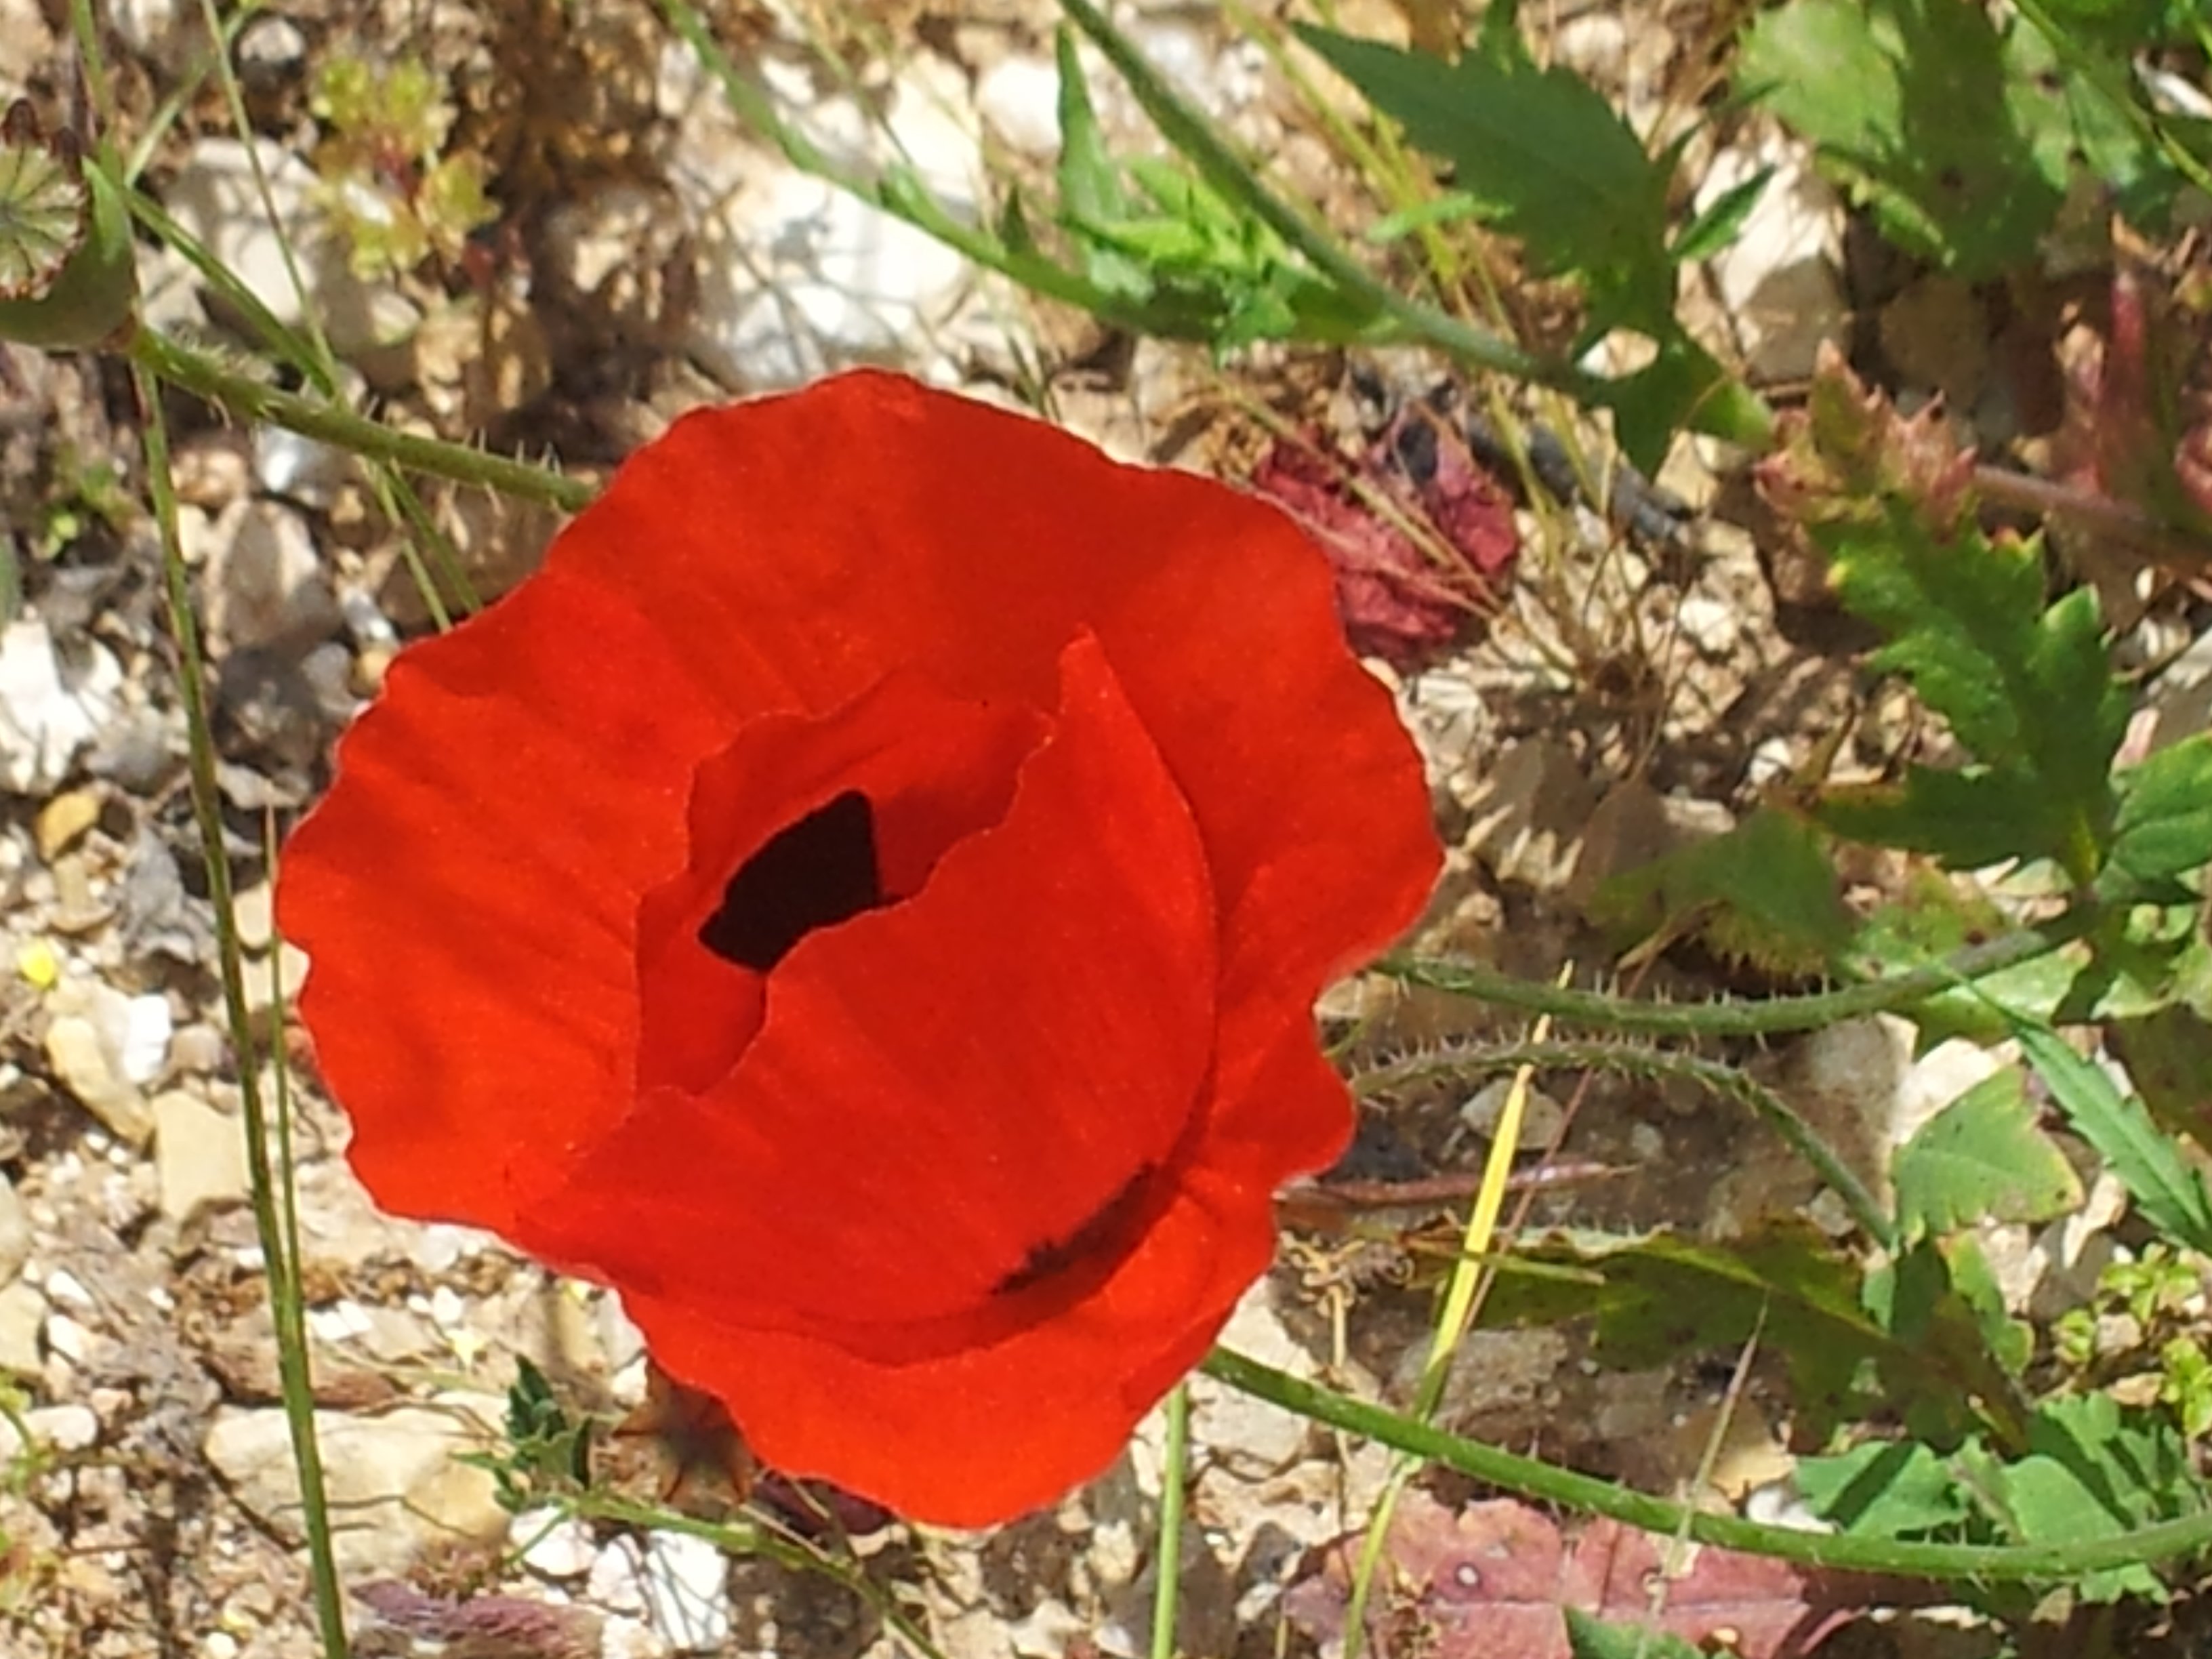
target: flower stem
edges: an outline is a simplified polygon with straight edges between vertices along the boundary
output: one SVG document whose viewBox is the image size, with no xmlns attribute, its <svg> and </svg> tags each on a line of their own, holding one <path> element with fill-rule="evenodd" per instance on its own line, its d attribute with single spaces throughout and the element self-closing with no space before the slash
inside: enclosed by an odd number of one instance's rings
<svg viewBox="0 0 2212 1659">
<path fill-rule="evenodd" d="M 596 493 L 595 486 L 545 466 L 426 436 L 400 432 L 355 410 L 282 390 L 149 329 L 139 330 L 127 349 L 131 364 L 144 373 L 210 403 L 237 420 L 269 422 L 350 450 L 367 459 L 574 512 L 588 503 Z"/>
<path fill-rule="evenodd" d="M 1605 1516 L 1644 1530 L 1823 1569 L 1899 1575 L 1935 1580 L 2025 1583 L 2069 1581 L 2103 1569 L 2159 1563 L 2201 1553 L 2212 1545 L 2212 1512 L 2065 1544 L 1980 1546 L 1915 1542 L 1860 1534 L 1812 1532 L 1700 1511 L 1535 1459 L 1473 1442 L 1301 1379 L 1226 1348 L 1216 1348 L 1201 1369 L 1223 1383 L 1322 1425 L 1360 1435 L 1520 1496 Z"/>
<path fill-rule="evenodd" d="M 1376 963 L 1374 971 L 1403 981 L 1507 1007 L 1552 1016 L 1566 1024 L 1625 1033 L 1682 1038 L 1759 1036 L 1814 1030 L 1844 1020 L 1909 1008 L 1947 990 L 2047 954 L 2087 930 L 2094 918 L 2085 908 L 2040 927 L 2020 931 L 1964 949 L 1936 963 L 1826 992 L 1758 1000 L 1679 1004 L 1647 1002 L 1521 978 L 1473 959 L 1395 955 Z"/>
</svg>

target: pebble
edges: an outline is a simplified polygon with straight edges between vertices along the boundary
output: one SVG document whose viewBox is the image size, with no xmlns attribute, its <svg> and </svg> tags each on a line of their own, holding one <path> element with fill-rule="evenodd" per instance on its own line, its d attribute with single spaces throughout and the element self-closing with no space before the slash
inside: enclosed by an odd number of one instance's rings
<svg viewBox="0 0 2212 1659">
<path fill-rule="evenodd" d="M 0 1373 L 23 1377 L 37 1377 L 43 1367 L 40 1333 L 49 1311 L 45 1297 L 35 1286 L 20 1280 L 0 1289 Z"/>
<path fill-rule="evenodd" d="M 402 1573 L 419 1551 L 462 1541 L 495 1542 L 505 1536 L 510 1518 L 499 1506 L 491 1475 L 457 1459 L 480 1446 L 504 1412 L 504 1402 L 484 1396 L 447 1394 L 433 1405 L 406 1406 L 372 1418 L 318 1411 L 316 1420 L 331 1507 L 349 1518 L 334 1540 L 342 1571 L 355 1578 Z M 297 1482 L 284 1413 L 278 1407 L 219 1408 L 204 1439 L 204 1452 L 245 1509 L 295 1546 L 301 1540 Z"/>
<path fill-rule="evenodd" d="M 44 1334 L 46 1347 L 76 1365 L 85 1364 L 93 1352 L 97 1340 L 92 1332 L 69 1315 L 57 1311 L 50 1313 L 45 1322 Z"/>
<path fill-rule="evenodd" d="M 75 789 L 53 796 L 40 811 L 33 823 L 33 837 L 41 860 L 51 864 L 99 822 L 101 808 L 100 798 L 94 789 Z"/>
<path fill-rule="evenodd" d="M 1762 382 L 1796 380 L 1810 376 L 1820 346 L 1844 340 L 1850 322 L 1839 278 L 1843 212 L 1832 188 L 1814 171 L 1807 149 L 1775 137 L 1750 149 L 1728 149 L 1717 154 L 1695 197 L 1700 212 L 1766 167 L 1775 169 L 1734 241 L 1709 261 L 1724 307 L 1742 341 L 1753 380 Z"/>
<path fill-rule="evenodd" d="M 1526 1092 L 1516 1150 L 1522 1152 L 1540 1152 L 1550 1145 L 1565 1121 L 1564 1109 L 1544 1091 L 1532 1086 Z M 1492 1137 L 1499 1124 L 1515 1082 L 1511 1076 L 1501 1076 L 1490 1082 L 1462 1105 L 1459 1115 L 1463 1126 L 1486 1138 Z"/>
<path fill-rule="evenodd" d="M 515 1516 L 507 1533 L 507 1548 L 517 1554 L 526 1569 L 544 1577 L 557 1580 L 580 1579 L 589 1573 L 599 1553 L 588 1528 L 580 1521 L 543 1509 L 521 1511 Z"/>
<path fill-rule="evenodd" d="M 731 1640 L 734 1622 L 726 1592 L 730 1559 L 711 1540 L 683 1534 L 653 1532 L 647 1536 L 641 1586 L 649 1621 L 678 1653 L 709 1653 L 722 1651 Z"/>
<path fill-rule="evenodd" d="M 30 1219 L 20 1194 L 5 1175 L 0 1173 L 0 1285 L 12 1284 L 21 1272 L 32 1252 L 33 1235 Z"/>
<path fill-rule="evenodd" d="M 836 368 L 878 360 L 915 363 L 969 289 L 973 276 L 963 257 L 928 234 L 790 165 L 750 135 L 714 99 L 693 99 L 685 108 L 670 182 L 694 230 L 698 294 L 686 325 L 686 344 L 717 377 L 738 389 L 763 391 L 799 385 Z M 971 210 L 981 161 L 976 134 L 945 108 L 945 93 L 918 71 L 901 78 L 884 101 L 897 146 L 848 100 L 814 97 L 809 77 L 789 64 L 767 58 L 760 67 L 773 92 L 780 87 L 811 137 L 842 166 L 872 173 L 893 163 L 909 169 L 952 213 Z"/>
<path fill-rule="evenodd" d="M 977 79 L 974 96 L 977 111 L 987 129 L 1016 152 L 1038 160 L 1056 157 L 1061 146 L 1058 112 L 1059 77 L 1055 65 L 1041 57 L 1012 55 L 992 64 Z"/>
<path fill-rule="evenodd" d="M 78 642 L 64 661 L 44 622 L 27 617 L 9 624 L 0 635 L 0 789 L 24 795 L 47 796 L 60 785 L 76 756 L 114 716 L 124 674 L 114 655 L 99 644 Z"/>
<path fill-rule="evenodd" d="M 304 516 L 294 509 L 275 501 L 254 501 L 236 504 L 218 522 L 202 580 L 210 633 L 219 650 L 238 651 L 283 647 L 301 650 L 336 631 L 343 618 Z"/>
<path fill-rule="evenodd" d="M 349 453 L 271 424 L 258 428 L 253 437 L 252 471 L 260 490 L 316 509 L 327 508 L 335 501 L 341 487 L 357 474 Z"/>
<path fill-rule="evenodd" d="M 240 1120 L 218 1109 L 190 1092 L 172 1089 L 152 1100 L 157 1189 L 161 1213 L 173 1221 L 183 1222 L 205 1206 L 243 1200 L 249 1192 L 248 1165 Z"/>
<path fill-rule="evenodd" d="M 120 1055 L 93 1018 L 81 1014 L 63 1014 L 50 1021 L 44 1044 L 49 1063 L 68 1092 L 114 1135 L 134 1146 L 143 1146 L 152 1135 L 155 1120 L 143 1091 L 120 1072 Z"/>
</svg>

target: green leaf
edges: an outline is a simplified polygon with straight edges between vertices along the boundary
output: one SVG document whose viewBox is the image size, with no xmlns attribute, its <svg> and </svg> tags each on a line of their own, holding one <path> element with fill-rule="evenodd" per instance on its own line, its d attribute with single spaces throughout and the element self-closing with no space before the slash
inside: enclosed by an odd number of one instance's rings
<svg viewBox="0 0 2212 1659">
<path fill-rule="evenodd" d="M 2019 1071 L 2010 1069 L 1992 1075 L 1954 1100 L 1922 1127 L 1897 1156 L 1893 1175 L 1900 1225 L 1908 1237 L 1946 1235 L 1983 1219 L 2035 1224 L 2064 1213 L 2082 1201 L 2081 1182 L 2055 1144 L 2039 1128 Z"/>
<path fill-rule="evenodd" d="M 1802 819 L 1772 808 L 1761 808 L 1728 833 L 1688 847 L 1605 882 L 1592 902 L 1592 919 L 1611 927 L 1632 927 L 1643 938 L 1665 932 L 1692 932 L 1719 954 L 1779 974 L 1812 974 L 1827 968 L 1849 943 L 1853 927 L 1822 837 Z"/>
<path fill-rule="evenodd" d="M 1499 1278 L 1486 1306 L 1489 1316 L 1506 1323 L 1549 1323 L 1589 1315 L 1595 1317 L 1595 1353 L 1606 1363 L 1632 1368 L 1676 1363 L 1686 1353 L 1735 1351 L 1753 1336 L 1785 1354 L 1796 1405 L 1808 1423 L 1833 1423 L 1850 1416 L 1860 1373 L 1870 1364 L 1878 1368 L 1890 1407 L 1923 1397 L 1954 1413 L 2008 1388 L 2007 1379 L 1980 1352 L 1971 1315 L 1961 1311 L 1952 1322 L 1966 1332 L 1963 1341 L 1928 1341 L 1923 1330 L 1900 1338 L 1862 1304 L 1861 1275 L 1856 1264 L 1808 1225 L 1778 1224 L 1723 1247 L 1666 1231 L 1631 1238 L 1565 1234 L 1526 1242 L 1516 1254 L 1538 1262 L 1596 1273 L 1598 1285 L 1517 1274 Z"/>
<path fill-rule="evenodd" d="M 1771 166 L 1762 167 L 1753 176 L 1725 191 L 1677 235 L 1670 247 L 1670 257 L 1680 263 L 1711 258 L 1734 242 L 1777 170 Z"/>
<path fill-rule="evenodd" d="M 1301 24 L 1299 37 L 1361 91 L 1378 110 L 1399 122 L 1413 144 L 1453 164 L 1455 188 L 1482 204 L 1498 228 L 1522 240 L 1534 268 L 1544 274 L 1582 276 L 1594 301 L 1655 339 L 1668 332 L 1674 321 L 1674 274 L 1667 250 L 1668 176 L 1599 92 L 1565 69 L 1539 67 L 1510 27 L 1486 28 L 1481 46 L 1454 63 Z"/>
<path fill-rule="evenodd" d="M 2075 1129 L 2095 1150 L 2125 1187 L 2143 1218 L 2171 1241 L 2200 1251 L 2212 1250 L 2212 1199 L 2199 1172 L 2185 1161 L 2172 1141 L 2161 1133 L 2141 1101 L 2123 1097 L 2104 1070 L 2079 1055 L 2047 1027 L 2015 1020 L 2013 1029 L 2025 1054 Z"/>
<path fill-rule="evenodd" d="M 2119 797 L 2106 876 L 2116 872 L 2145 886 L 2198 870 L 2212 860 L 2212 734 L 2200 733 L 2155 752 L 2142 763 L 2118 774 L 2115 781 Z"/>
<path fill-rule="evenodd" d="M 1572 1659 L 1705 1659 L 1705 1651 L 1682 1636 L 1646 1625 L 1610 1624 L 1577 1607 L 1565 1605 L 1562 1608 Z"/>
<path fill-rule="evenodd" d="M 2025 1543 L 2077 1544 L 2203 1510 L 2207 1494 L 2192 1466 L 2187 1446 L 2172 1425 L 2147 1413 L 2126 1412 L 2108 1395 L 2098 1394 L 2053 1401 L 2039 1411 L 2030 1430 L 2030 1455 L 1999 1468 L 1997 1484 L 2011 1532 Z M 2086 1600 L 2108 1601 L 2131 1595 L 2165 1600 L 2165 1588 L 2148 1567 L 2132 1565 L 2089 1573 L 2077 1586 Z"/>
<path fill-rule="evenodd" d="M 1841 833 L 1929 853 L 1952 866 L 1972 867 L 2006 857 L 2052 857 L 2079 883 L 2094 878 L 2110 837 L 2114 811 L 2109 769 L 2129 720 L 2129 697 L 2111 671 L 2094 592 L 2080 589 L 2045 608 L 2039 546 L 1994 544 L 1968 524 L 1941 538 L 1911 506 L 1891 501 L 1875 519 L 1844 519 L 1811 528 L 1830 560 L 1843 602 L 1892 636 L 1873 663 L 1909 678 L 1926 704 L 1947 720 L 1974 763 L 1960 773 L 1913 769 L 1901 792 L 1839 792 L 1823 802 L 1822 817 Z"/>
<path fill-rule="evenodd" d="M 1055 46 L 1059 78 L 1058 113 L 1061 145 L 1056 178 L 1061 210 L 1073 229 L 1109 225 L 1122 220 L 1131 210 L 1119 171 L 1107 149 L 1070 31 L 1063 27 L 1057 31 Z M 1085 276 L 1105 292 L 1139 300 L 1150 295 L 1153 286 L 1141 262 L 1086 237 Z"/>
<path fill-rule="evenodd" d="M 1799 1458 L 1793 1476 L 1799 1492 L 1815 1512 L 1848 1532 L 1902 1539 L 1960 1540 L 1974 1510 L 1945 1462 L 1923 1443 L 1872 1441 L 1836 1455 Z"/>
<path fill-rule="evenodd" d="M 1975 281 L 1990 278 L 2027 262 L 2056 216 L 2064 193 L 2044 172 L 2013 102 L 2006 40 L 1982 6 L 1953 0 L 1796 0 L 1759 16 L 1747 32 L 1736 68 L 1740 82 L 1819 148 L 1822 161 L 1850 179 L 1890 239 Z"/>
</svg>

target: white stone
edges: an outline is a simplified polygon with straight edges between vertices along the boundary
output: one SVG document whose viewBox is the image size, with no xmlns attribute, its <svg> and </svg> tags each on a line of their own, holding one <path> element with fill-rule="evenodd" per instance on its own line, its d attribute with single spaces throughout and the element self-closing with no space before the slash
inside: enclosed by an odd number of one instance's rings
<svg viewBox="0 0 2212 1659">
<path fill-rule="evenodd" d="M 710 1540 L 687 1534 L 653 1531 L 646 1539 L 641 1587 L 650 1621 L 678 1654 L 721 1652 L 731 1639 L 734 1622 L 726 1591 L 729 1558 Z"/>
<path fill-rule="evenodd" d="M 398 295 L 388 288 L 371 287 L 355 276 L 317 201 L 321 182 L 305 156 L 270 138 L 258 139 L 252 155 L 236 139 L 210 136 L 195 141 L 164 198 L 169 211 L 281 321 L 296 326 L 311 303 L 334 349 L 343 356 L 386 342 L 396 319 L 387 302 Z M 264 205 L 252 166 L 257 155 L 268 187 L 275 222 Z M 289 240 L 299 271 L 300 287 L 295 285 L 284 256 L 283 240 Z"/>
<path fill-rule="evenodd" d="M 242 1120 L 223 1112 L 185 1091 L 169 1091 L 152 1101 L 157 1190 L 161 1213 L 173 1220 L 184 1221 L 205 1206 L 232 1204 L 246 1198 L 250 1189 Z"/>
<path fill-rule="evenodd" d="M 0 1289 L 0 1374 L 31 1378 L 40 1373 L 43 1360 L 40 1335 L 48 1311 L 45 1297 L 33 1285 L 19 1281 Z"/>
<path fill-rule="evenodd" d="M 488 1472 L 456 1461 L 459 1454 L 487 1445 L 504 1403 L 484 1396 L 449 1395 L 431 1404 L 404 1407 L 371 1418 L 319 1411 L 316 1419 L 331 1505 L 350 1523 L 337 1530 L 336 1548 L 341 1570 L 355 1577 L 403 1572 L 419 1549 L 464 1541 L 494 1542 L 504 1537 L 509 1517 L 496 1504 L 496 1488 Z M 288 1427 L 282 1408 L 218 1409 L 204 1443 L 206 1455 L 245 1509 L 290 1543 L 301 1540 L 300 1502 Z"/>
<path fill-rule="evenodd" d="M 220 648 L 234 651 L 285 647 L 298 652 L 333 632 L 343 620 L 306 520 L 297 511 L 271 501 L 238 502 L 218 520 L 209 559 L 203 574 L 209 629 Z"/>
<path fill-rule="evenodd" d="M 55 1304 L 88 1310 L 97 1307 L 95 1298 L 78 1278 L 66 1268 L 56 1267 L 47 1273 L 44 1281 L 46 1296 Z"/>
<path fill-rule="evenodd" d="M 257 427 L 253 437 L 252 471 L 261 490 L 315 507 L 327 507 L 336 498 L 338 489 L 355 472 L 353 459 L 347 452 L 274 425 Z"/>
<path fill-rule="evenodd" d="M 978 76 L 974 94 L 976 110 L 988 130 L 1017 153 L 1039 159 L 1056 157 L 1061 143 L 1058 113 L 1059 77 L 1055 65 L 1042 58 L 1014 54 L 993 64 Z"/>
<path fill-rule="evenodd" d="M 10 623 L 0 635 L 0 789 L 27 795 L 49 795 L 63 781 L 74 758 L 113 719 L 124 677 L 118 662 L 103 646 L 87 643 L 63 656 L 42 621 L 27 617 Z"/>
<path fill-rule="evenodd" d="M 195 7 L 187 13 L 178 0 L 112 0 L 106 11 L 106 21 L 125 47 L 173 72 L 184 67 L 189 58 L 193 33 L 197 32 L 199 14 Z"/>
<path fill-rule="evenodd" d="M 1739 334 L 1754 380 L 1790 381 L 1810 376 L 1821 344 L 1843 342 L 1850 322 L 1839 278 L 1843 213 L 1833 191 L 1815 172 L 1805 148 L 1771 137 L 1753 150 L 1726 149 L 1716 156 L 1696 194 L 1700 212 L 1766 167 L 1775 169 L 1734 241 L 1709 262 L 1722 302 Z"/>
<path fill-rule="evenodd" d="M 641 1549 L 636 1539 L 627 1535 L 616 1538 L 599 1552 L 588 1573 L 586 1592 L 587 1601 L 612 1613 L 641 1614 L 646 1607 L 644 1584 L 645 1564 Z"/>
<path fill-rule="evenodd" d="M 588 1528 L 574 1517 L 563 1517 L 555 1511 L 541 1509 L 521 1511 L 514 1517 L 507 1535 L 507 1548 L 518 1554 L 525 1568 L 543 1577 L 557 1580 L 578 1579 L 589 1573 L 599 1553 Z"/>
<path fill-rule="evenodd" d="M 98 1418 L 89 1407 L 81 1404 L 67 1403 L 36 1408 L 24 1414 L 24 1423 L 33 1442 L 44 1443 L 61 1452 L 82 1452 L 98 1443 L 100 1430 Z"/>
<path fill-rule="evenodd" d="M 1734 650 L 1741 637 L 1741 622 L 1733 607 L 1708 595 L 1692 593 L 1685 597 L 1677 607 L 1676 620 L 1683 635 L 1701 652 L 1711 657 L 1724 657 Z"/>
<path fill-rule="evenodd" d="M 44 1041 L 49 1063 L 66 1090 L 110 1132 L 134 1146 L 143 1146 L 153 1133 L 153 1116 L 143 1091 L 121 1074 L 119 1054 L 94 1018 L 82 1014 L 64 1014 L 52 1019 Z"/>
<path fill-rule="evenodd" d="M 48 1316 L 45 1326 L 45 1345 L 55 1353 L 76 1364 L 81 1365 L 86 1363 L 96 1346 L 97 1339 L 85 1326 L 66 1314 L 55 1311 Z"/>
<path fill-rule="evenodd" d="M 749 133 L 712 99 L 689 101 L 669 179 L 695 234 L 698 291 L 684 342 L 718 377 L 739 389 L 766 390 L 800 384 L 836 368 L 869 362 L 916 367 L 931 356 L 933 337 L 954 313 L 971 280 L 966 260 L 932 236 L 793 167 Z M 809 75 L 796 66 L 771 58 L 757 65 L 772 94 L 794 106 L 787 112 L 837 166 L 874 178 L 895 164 L 908 169 L 956 216 L 971 211 L 980 165 L 977 142 L 951 101 L 952 91 L 919 74 L 898 84 L 889 99 L 890 137 L 847 100 L 816 97 Z"/>
<path fill-rule="evenodd" d="M 159 1078 L 167 1062 L 173 1030 L 173 1017 L 167 998 L 158 994 L 146 994 L 129 999 L 125 1006 L 118 1047 L 119 1072 L 129 1082 L 143 1086 Z"/>
<path fill-rule="evenodd" d="M 21 1198 L 6 1176 L 0 1173 L 0 1285 L 14 1283 L 33 1251 L 33 1234 L 31 1222 Z"/>
</svg>

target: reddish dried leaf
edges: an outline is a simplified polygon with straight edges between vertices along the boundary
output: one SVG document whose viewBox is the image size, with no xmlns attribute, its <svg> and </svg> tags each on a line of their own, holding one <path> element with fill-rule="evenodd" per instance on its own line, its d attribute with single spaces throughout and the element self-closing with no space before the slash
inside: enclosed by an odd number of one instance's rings
<svg viewBox="0 0 2212 1659">
<path fill-rule="evenodd" d="M 483 1595 L 453 1598 L 428 1595 L 398 1581 L 380 1581 L 357 1587 L 353 1595 L 386 1624 L 422 1642 L 438 1643 L 452 1659 L 595 1659 L 600 1649 L 601 1620 L 587 1610 L 506 1596 Z"/>
<path fill-rule="evenodd" d="M 1693 1549 L 1683 1571 L 1669 1579 L 1663 1572 L 1665 1541 L 1602 1517 L 1590 1523 L 1570 1546 L 1547 1516 L 1518 1500 L 1480 1501 L 1455 1512 L 1425 1494 L 1413 1492 L 1400 1501 L 1370 1595 L 1365 1649 L 1382 1659 L 1419 1653 L 1425 1659 L 1571 1659 L 1563 1608 L 1571 1607 L 1614 1624 L 1643 1622 L 1699 1644 L 1718 1644 L 1741 1659 L 1784 1659 L 1806 1653 L 1866 1601 L 1841 1595 L 1864 1584 L 1764 1558 L 1709 1547 Z M 1326 1551 L 1319 1571 L 1293 1588 L 1285 1602 L 1291 1620 L 1319 1641 L 1341 1643 L 1363 1540 L 1354 1535 Z"/>
<path fill-rule="evenodd" d="M 1299 518 L 1328 553 L 1335 574 L 1339 612 L 1354 649 L 1405 671 L 1418 670 L 1462 641 L 1478 620 L 1493 611 L 1519 553 L 1518 532 L 1506 494 L 1431 411 L 1415 404 L 1403 411 L 1358 462 L 1346 461 L 1317 438 L 1275 443 L 1251 476 L 1252 487 Z M 1360 487 L 1380 495 L 1407 520 L 1428 529 L 1427 545 L 1361 496 Z"/>
</svg>

